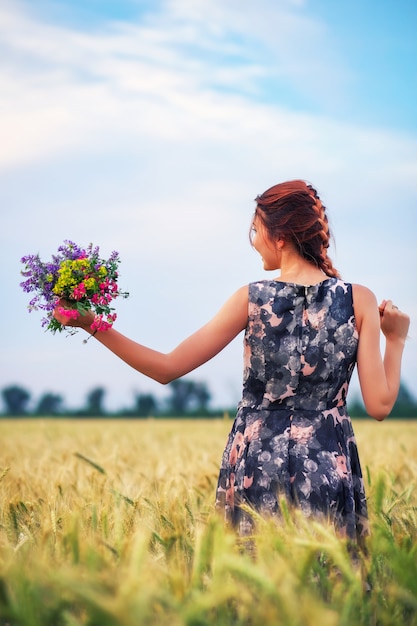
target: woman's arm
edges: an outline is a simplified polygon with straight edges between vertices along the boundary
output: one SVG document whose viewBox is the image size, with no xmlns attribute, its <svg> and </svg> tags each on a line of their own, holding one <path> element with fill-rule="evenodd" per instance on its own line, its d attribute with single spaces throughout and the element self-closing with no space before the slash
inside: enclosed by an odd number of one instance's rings
<svg viewBox="0 0 417 626">
<path fill-rule="evenodd" d="M 241 288 L 228 300 L 214 317 L 205 325 L 178 345 L 171 353 L 162 353 L 135 342 L 112 328 L 106 331 L 100 331 L 95 334 L 96 339 L 117 356 L 139 372 L 163 384 L 167 383 L 188 373 L 209 360 L 217 354 L 241 332 L 246 326 L 248 314 L 248 286 Z M 81 316 L 76 320 L 72 320 L 60 313 L 57 306 L 54 313 L 55 318 L 64 325 L 71 325 L 80 327 L 92 334 L 90 326 L 93 320 L 92 314 Z"/>
<path fill-rule="evenodd" d="M 356 321 L 359 333 L 359 341 L 357 362 L 359 379 L 363 399 L 367 413 L 378 420 L 383 420 L 390 412 L 396 400 L 399 391 L 402 355 L 409 326 L 409 317 L 394 307 L 391 301 L 383 301 L 379 309 L 375 296 L 369 289 L 359 285 L 353 285 L 353 297 Z M 381 329 L 385 336 L 385 353 L 382 359 L 380 348 L 380 333 Z"/>
</svg>

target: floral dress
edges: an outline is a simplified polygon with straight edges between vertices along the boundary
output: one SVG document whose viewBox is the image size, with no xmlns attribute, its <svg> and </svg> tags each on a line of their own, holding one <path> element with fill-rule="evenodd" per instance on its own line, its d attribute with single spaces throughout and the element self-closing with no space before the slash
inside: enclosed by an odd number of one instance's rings
<svg viewBox="0 0 417 626">
<path fill-rule="evenodd" d="M 301 509 L 305 515 L 332 520 L 340 532 L 350 539 L 359 539 L 367 533 L 367 508 L 361 469 L 351 421 L 346 408 L 346 397 L 349 383 L 356 360 L 358 337 L 354 315 L 351 285 L 336 278 L 329 278 L 316 285 L 306 286 L 271 280 L 250 283 L 248 321 L 244 338 L 244 371 L 243 394 L 223 455 L 217 489 L 216 505 L 243 535 L 252 531 L 251 517 L 240 508 L 242 502 L 262 514 L 279 514 L 279 501 L 283 497 Z"/>
</svg>

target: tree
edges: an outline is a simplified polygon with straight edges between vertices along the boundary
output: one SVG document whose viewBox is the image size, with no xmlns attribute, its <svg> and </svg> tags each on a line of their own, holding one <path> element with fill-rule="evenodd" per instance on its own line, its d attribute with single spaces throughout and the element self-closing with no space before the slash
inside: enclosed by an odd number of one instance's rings
<svg viewBox="0 0 417 626">
<path fill-rule="evenodd" d="M 106 412 L 103 406 L 103 402 L 106 391 L 103 387 L 97 387 L 90 391 L 87 395 L 87 402 L 86 409 L 80 413 L 91 416 L 100 416 L 105 414 Z"/>
<path fill-rule="evenodd" d="M 39 401 L 35 410 L 35 414 L 39 415 L 48 416 L 52 416 L 60 414 L 63 400 L 62 396 L 58 394 L 47 392 L 42 395 Z"/>
<path fill-rule="evenodd" d="M 190 380 L 178 379 L 170 383 L 169 387 L 171 392 L 171 396 L 168 400 L 168 410 L 171 415 L 181 416 L 191 412 L 206 412 L 211 395 L 205 382 L 195 382 Z"/>
<path fill-rule="evenodd" d="M 401 382 L 399 392 L 396 401 L 392 410 L 391 415 L 396 417 L 411 418 L 417 418 L 417 403 L 406 386 L 403 382 Z"/>
<path fill-rule="evenodd" d="M 30 392 L 23 388 L 17 385 L 13 385 L 3 389 L 2 392 L 3 399 L 6 406 L 5 414 L 9 415 L 18 416 L 27 414 L 27 406 L 31 396 Z"/>
<path fill-rule="evenodd" d="M 145 394 L 135 394 L 135 405 L 133 411 L 133 415 L 140 417 L 148 417 L 154 415 L 158 412 L 158 403 L 153 394 L 149 393 Z"/>
<path fill-rule="evenodd" d="M 202 382 L 198 382 L 200 383 L 195 383 L 194 391 L 194 395 L 196 404 L 196 409 L 203 413 L 207 412 L 209 403 L 211 399 L 211 394 L 208 389 L 207 384 Z"/>
</svg>

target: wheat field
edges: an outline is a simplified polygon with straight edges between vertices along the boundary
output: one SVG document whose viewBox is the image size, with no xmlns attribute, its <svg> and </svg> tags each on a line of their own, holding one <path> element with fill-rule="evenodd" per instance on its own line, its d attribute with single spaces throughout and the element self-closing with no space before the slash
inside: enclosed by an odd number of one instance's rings
<svg viewBox="0 0 417 626">
<path fill-rule="evenodd" d="M 344 541 L 330 527 L 306 520 L 284 507 L 281 521 L 258 519 L 256 534 L 245 544 L 214 514 L 213 503 L 220 458 L 231 422 L 227 420 L 0 420 L 0 626 L 206 626 L 256 626 L 417 625 L 417 421 L 354 422 L 367 490 L 371 529 L 366 552 L 353 557 Z"/>
</svg>

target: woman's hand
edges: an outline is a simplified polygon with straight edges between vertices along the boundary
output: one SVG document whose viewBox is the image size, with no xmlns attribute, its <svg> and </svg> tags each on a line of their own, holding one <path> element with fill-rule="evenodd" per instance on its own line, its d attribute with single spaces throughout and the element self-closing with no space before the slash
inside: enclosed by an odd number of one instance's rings
<svg viewBox="0 0 417 626">
<path fill-rule="evenodd" d="M 387 339 L 397 340 L 396 339 L 405 341 L 408 331 L 410 323 L 410 319 L 409 316 L 399 310 L 397 306 L 393 304 L 391 300 L 383 300 L 379 306 L 381 330 Z"/>
<path fill-rule="evenodd" d="M 68 301 L 61 299 L 57 304 L 53 312 L 53 315 L 56 320 L 64 326 L 70 326 L 84 328 L 86 329 L 90 327 L 94 320 L 94 315 L 91 311 L 87 311 L 84 315 L 75 310 Z"/>
</svg>

